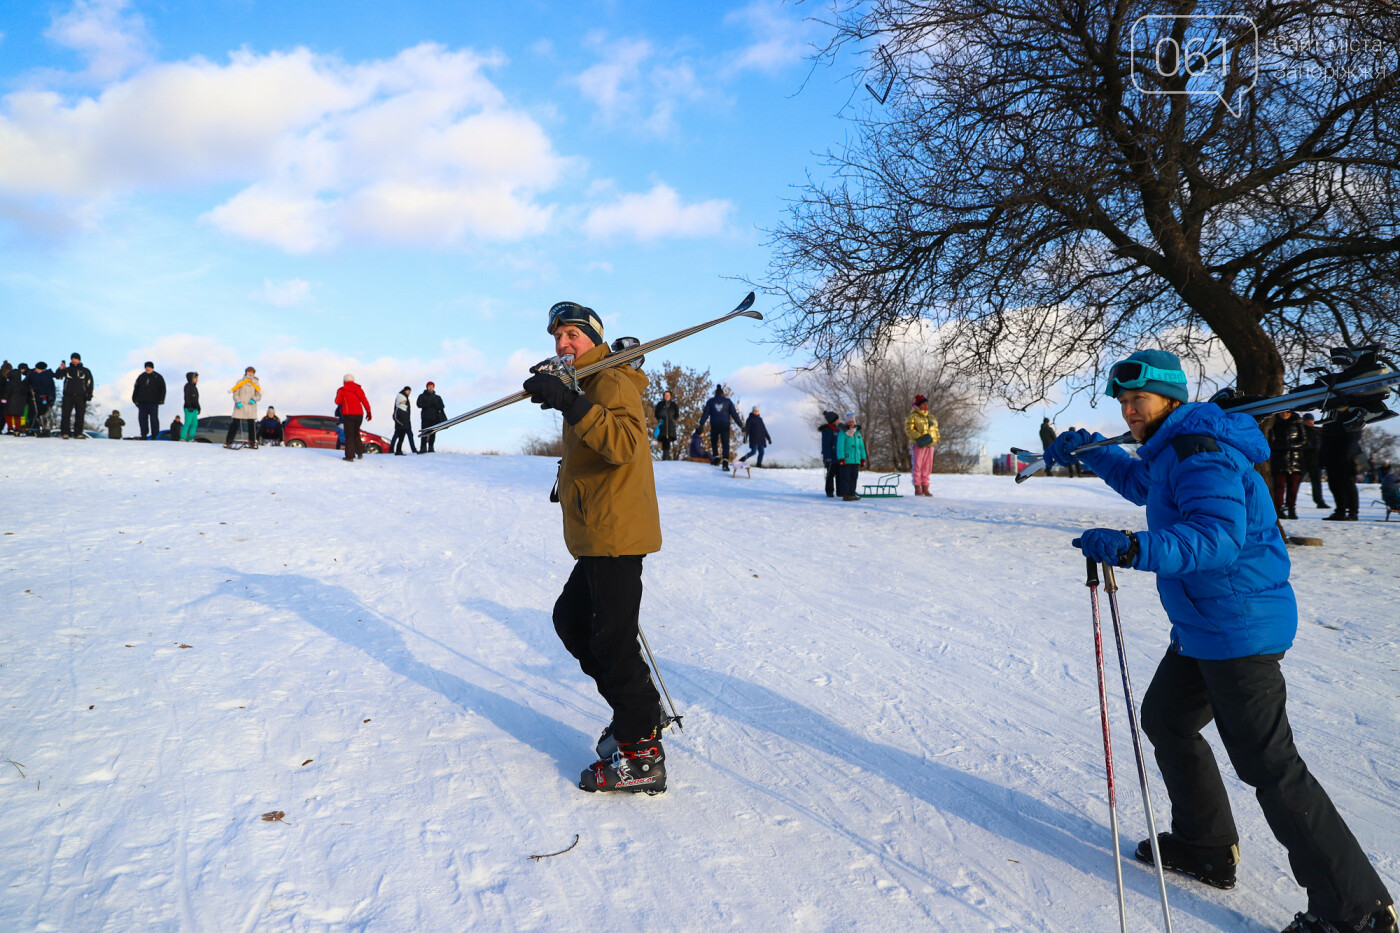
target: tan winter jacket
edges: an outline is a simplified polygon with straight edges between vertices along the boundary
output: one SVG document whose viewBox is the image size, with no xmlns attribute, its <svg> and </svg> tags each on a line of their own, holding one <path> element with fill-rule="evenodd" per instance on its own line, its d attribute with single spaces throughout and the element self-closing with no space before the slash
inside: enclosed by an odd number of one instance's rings
<svg viewBox="0 0 1400 933">
<path fill-rule="evenodd" d="M 558 477 L 565 544 L 574 557 L 649 554 L 659 550 L 662 542 L 648 435 L 642 397 L 649 380 L 644 374 L 625 364 L 601 371 L 580 383 L 586 398 L 596 404 L 576 425 L 563 425 L 563 456 Z M 612 352 L 603 344 L 584 354 L 575 363 L 579 368 L 605 358 Z"/>
<path fill-rule="evenodd" d="M 906 419 L 905 426 L 905 432 L 909 441 L 913 443 L 926 433 L 930 435 L 935 446 L 940 440 L 939 429 L 937 419 L 930 413 L 914 407 Z"/>
<path fill-rule="evenodd" d="M 235 403 L 242 402 L 242 407 L 235 406 L 233 410 L 233 419 L 238 420 L 257 420 L 257 403 L 261 397 L 259 384 L 256 377 L 244 376 L 230 391 Z"/>
</svg>

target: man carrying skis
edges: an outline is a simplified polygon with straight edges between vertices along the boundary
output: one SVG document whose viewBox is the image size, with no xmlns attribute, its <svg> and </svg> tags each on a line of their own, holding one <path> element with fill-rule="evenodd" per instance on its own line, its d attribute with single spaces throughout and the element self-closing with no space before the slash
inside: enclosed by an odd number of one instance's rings
<svg viewBox="0 0 1400 933">
<path fill-rule="evenodd" d="M 1153 746 L 1172 805 L 1172 830 L 1158 835 L 1163 865 L 1223 889 L 1234 887 L 1239 839 L 1217 763 L 1200 730 L 1213 720 L 1239 777 L 1253 787 L 1273 833 L 1287 849 L 1296 880 L 1308 890 L 1308 912 L 1297 914 L 1284 933 L 1340 933 L 1344 931 L 1396 931 L 1392 898 L 1346 824 L 1295 748 L 1285 708 L 1285 683 L 1279 664 L 1297 632 L 1297 606 L 1288 578 L 1290 565 L 1267 486 L 1252 465 L 1269 459 L 1269 444 L 1251 416 L 1227 413 L 1213 403 L 1189 404 L 1186 377 L 1175 355 L 1146 349 L 1111 367 L 1106 394 L 1117 399 L 1132 435 L 1141 445 L 1136 459 L 1114 446 L 1077 455 L 1107 484 L 1130 501 L 1146 507 L 1148 530 L 1135 532 L 1090 528 L 1072 542 L 1092 559 L 1156 573 L 1159 595 L 1172 624 L 1170 644 L 1142 701 L 1142 726 Z M 1046 463 L 1071 464 L 1073 450 L 1102 437 L 1080 429 L 1062 433 L 1045 453 Z M 1150 840 L 1143 840 L 1135 852 L 1140 861 L 1152 861 Z"/>
<path fill-rule="evenodd" d="M 580 381 L 581 394 L 553 373 L 536 373 L 522 385 L 537 405 L 563 413 L 563 453 L 557 481 L 565 544 L 577 562 L 552 610 L 556 632 L 612 709 L 612 721 L 599 740 L 599 760 L 582 772 L 579 787 L 586 791 L 663 793 L 666 783 L 664 752 L 660 739 L 660 698 L 638 644 L 643 557 L 661 548 L 661 533 L 643 399 L 648 377 L 632 366 L 620 365 L 600 371 Z M 573 355 L 575 368 L 585 367 L 610 355 L 601 320 L 593 310 L 569 301 L 551 307 L 547 331 L 554 337 L 557 356 Z"/>
</svg>

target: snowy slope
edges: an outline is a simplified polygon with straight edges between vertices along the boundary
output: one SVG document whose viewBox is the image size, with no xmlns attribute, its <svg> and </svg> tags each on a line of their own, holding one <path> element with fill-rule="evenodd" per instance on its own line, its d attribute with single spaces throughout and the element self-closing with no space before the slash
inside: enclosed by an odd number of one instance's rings
<svg viewBox="0 0 1400 933">
<path fill-rule="evenodd" d="M 643 622 L 687 727 L 667 740 L 670 792 L 654 799 L 584 795 L 574 785 L 608 712 L 553 635 L 549 610 L 571 566 L 548 494 L 553 460 L 444 454 L 343 463 L 333 452 L 0 438 L 0 582 L 6 607 L 0 663 L 0 930 L 453 930 L 745 929 L 1109 930 L 1117 924 L 1087 593 L 1071 532 L 1090 525 L 1141 526 L 1140 514 L 1094 481 L 935 477 L 935 499 L 827 501 L 816 471 L 761 471 L 739 480 L 697 464 L 657 464 L 666 547 L 646 561 Z M 1400 891 L 1400 664 L 1398 524 L 1317 525 L 1328 545 L 1292 551 L 1303 623 L 1285 666 L 1298 745 L 1391 885 Z M 1245 851 L 1235 892 L 1169 879 L 1176 930 L 1276 931 L 1305 903 L 1247 788 L 1230 778 Z M 1142 696 L 1167 635 L 1150 577 L 1126 571 L 1119 578 L 1135 689 Z M 1115 722 L 1124 856 L 1145 832 L 1121 701 Z M 1125 867 L 1132 929 L 1162 928 L 1154 874 L 1129 859 Z M 1153 767 L 1154 797 L 1163 827 L 1168 809 Z"/>
</svg>

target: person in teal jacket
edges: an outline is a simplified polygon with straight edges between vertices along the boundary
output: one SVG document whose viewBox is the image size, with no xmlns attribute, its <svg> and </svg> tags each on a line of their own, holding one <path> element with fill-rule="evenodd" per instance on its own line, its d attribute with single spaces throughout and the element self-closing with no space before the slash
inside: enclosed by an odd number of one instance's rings
<svg viewBox="0 0 1400 933">
<path fill-rule="evenodd" d="M 1228 413 L 1213 403 L 1189 404 L 1186 377 L 1175 354 L 1146 349 L 1111 367 L 1106 394 L 1117 400 L 1138 448 L 1136 459 L 1117 446 L 1072 455 L 1072 451 L 1102 437 L 1077 429 L 1061 434 L 1046 452 L 1045 462 L 1067 465 L 1077 456 L 1123 498 L 1146 508 L 1147 530 L 1088 529 L 1072 542 L 1090 559 L 1155 573 L 1161 602 L 1171 623 L 1170 644 L 1141 703 L 1142 727 L 1151 742 L 1171 801 L 1171 830 L 1158 836 L 1163 865 L 1223 889 L 1235 886 L 1239 837 L 1215 757 L 1201 730 L 1212 720 L 1239 778 L 1252 787 L 1273 833 L 1286 849 L 1295 878 L 1307 890 L 1308 904 L 1284 933 L 1337 933 L 1341 931 L 1394 931 L 1394 913 L 1389 892 L 1334 805 L 1296 750 L 1285 707 L 1286 687 L 1280 664 L 1297 631 L 1297 604 L 1289 581 L 1290 562 L 1267 485 L 1253 465 L 1269 461 L 1270 445 L 1252 417 Z M 1151 840 L 1142 840 L 1135 854 L 1141 861 L 1152 862 Z"/>
<path fill-rule="evenodd" d="M 838 427 L 836 441 L 838 468 L 838 493 L 844 501 L 855 501 L 862 498 L 855 493 L 859 470 L 867 465 L 867 454 L 861 427 L 855 423 L 855 413 L 846 413 L 843 426 Z"/>
</svg>

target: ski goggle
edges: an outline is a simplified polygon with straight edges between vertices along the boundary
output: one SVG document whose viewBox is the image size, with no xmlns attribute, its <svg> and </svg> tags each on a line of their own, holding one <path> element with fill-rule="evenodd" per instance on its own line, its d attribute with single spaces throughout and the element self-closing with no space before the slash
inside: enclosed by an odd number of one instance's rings
<svg viewBox="0 0 1400 933">
<path fill-rule="evenodd" d="M 596 334 L 601 335 L 603 331 L 601 321 L 597 315 L 592 309 L 570 301 L 561 301 L 552 306 L 549 312 L 547 331 L 551 336 L 562 323 L 573 323 L 582 325 L 592 329 Z"/>
<path fill-rule="evenodd" d="M 1154 381 L 1186 385 L 1187 381 L 1184 371 L 1177 369 L 1168 370 L 1158 368 L 1137 360 L 1126 360 L 1113 365 L 1109 372 L 1109 379 L 1104 394 L 1114 399 L 1123 389 L 1135 389 L 1143 387 L 1150 381 Z"/>
</svg>

